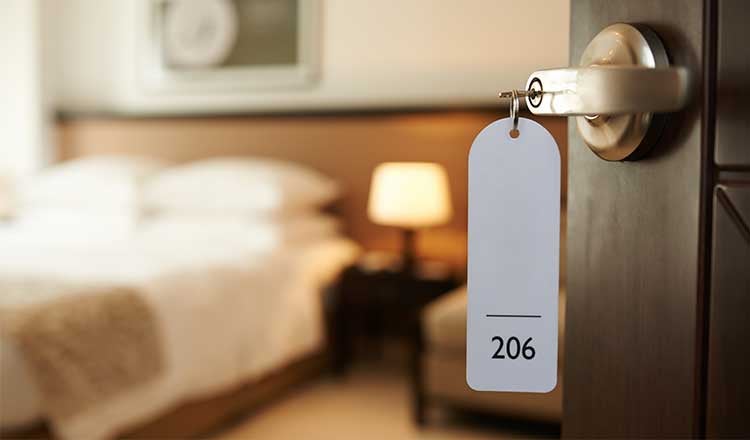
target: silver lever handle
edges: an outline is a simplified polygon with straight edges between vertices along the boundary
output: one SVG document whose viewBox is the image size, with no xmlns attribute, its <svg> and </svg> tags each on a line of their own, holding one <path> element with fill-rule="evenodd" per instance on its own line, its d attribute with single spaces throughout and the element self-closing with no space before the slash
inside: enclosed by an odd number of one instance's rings
<svg viewBox="0 0 750 440">
<path fill-rule="evenodd" d="M 687 69 L 681 67 L 665 68 L 653 68 L 638 66 L 603 65 L 578 68 L 568 68 L 541 70 L 530 74 L 527 86 L 527 106 L 532 113 L 539 115 L 583 116 L 628 114 L 652 112 L 671 112 L 679 110 L 685 106 L 689 95 L 689 77 Z"/>
<path fill-rule="evenodd" d="M 517 96 L 525 96 L 528 109 L 535 115 L 575 116 L 579 134 L 594 153 L 606 160 L 632 160 L 642 157 L 659 138 L 659 132 L 665 125 L 665 114 L 683 109 L 689 101 L 691 88 L 690 73 L 686 68 L 670 66 L 666 51 L 658 35 L 645 26 L 617 23 L 607 27 L 593 38 L 582 54 L 578 67 L 542 70 L 532 73 L 527 82 L 526 91 Z"/>
</svg>

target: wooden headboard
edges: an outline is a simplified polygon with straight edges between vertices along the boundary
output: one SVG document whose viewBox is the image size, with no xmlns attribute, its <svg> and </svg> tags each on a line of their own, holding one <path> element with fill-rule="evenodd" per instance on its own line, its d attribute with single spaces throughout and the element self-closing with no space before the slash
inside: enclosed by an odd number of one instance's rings
<svg viewBox="0 0 750 440">
<path fill-rule="evenodd" d="M 421 233 L 418 241 L 422 255 L 447 259 L 461 265 L 465 262 L 466 246 L 465 242 L 467 198 L 467 154 L 472 141 L 481 128 L 504 114 L 502 110 L 461 112 L 375 113 L 332 115 L 135 118 L 129 117 L 60 117 L 57 125 L 59 149 L 58 158 L 62 160 L 85 156 L 111 153 L 149 155 L 180 162 L 225 155 L 256 155 L 277 158 L 306 164 L 339 180 L 347 192 L 339 207 L 349 234 L 369 249 L 396 249 L 398 235 L 392 229 L 372 224 L 365 215 L 371 172 L 377 164 L 387 161 L 430 161 L 439 163 L 446 167 L 450 179 L 455 216 L 450 225 Z M 563 118 L 538 120 L 550 130 L 560 146 L 564 165 L 566 154 L 566 124 Z M 567 179 L 563 169 L 563 185 Z"/>
</svg>

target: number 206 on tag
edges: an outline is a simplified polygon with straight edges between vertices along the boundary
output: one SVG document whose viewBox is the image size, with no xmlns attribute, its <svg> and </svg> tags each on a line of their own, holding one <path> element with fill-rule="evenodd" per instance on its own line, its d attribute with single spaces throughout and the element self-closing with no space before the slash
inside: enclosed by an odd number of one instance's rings
<svg viewBox="0 0 750 440">
<path fill-rule="evenodd" d="M 550 133 L 536 122 L 521 117 L 518 127 L 519 137 L 511 137 L 512 120 L 504 119 L 492 123 L 479 134 L 472 145 L 469 158 L 468 297 L 467 318 L 467 382 L 472 389 L 479 391 L 548 392 L 555 388 L 557 382 L 560 182 L 560 160 L 558 148 Z"/>
</svg>

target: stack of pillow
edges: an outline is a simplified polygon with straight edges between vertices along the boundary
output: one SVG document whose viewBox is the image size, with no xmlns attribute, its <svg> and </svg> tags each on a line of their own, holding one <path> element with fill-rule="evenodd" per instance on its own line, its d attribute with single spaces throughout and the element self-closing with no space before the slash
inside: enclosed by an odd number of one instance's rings
<svg viewBox="0 0 750 440">
<path fill-rule="evenodd" d="M 62 233 L 90 234 L 95 232 L 113 235 L 129 234 L 145 225 L 152 229 L 182 236 L 224 228 L 246 227 L 265 228 L 282 241 L 297 241 L 303 238 L 337 233 L 338 224 L 335 219 L 321 213 L 321 209 L 334 201 L 339 195 L 339 187 L 332 179 L 302 165 L 270 159 L 249 157 L 232 157 L 208 159 L 174 166 L 153 158 L 129 156 L 103 156 L 75 160 L 51 167 L 21 185 L 17 221 L 24 225 L 58 230 Z"/>
<path fill-rule="evenodd" d="M 140 157 L 95 157 L 67 162 L 53 166 L 25 180 L 19 185 L 15 217 L 20 225 L 42 231 L 53 230 L 66 235 L 106 234 L 119 235 L 131 232 L 140 217 L 140 208 L 143 186 L 147 179 L 164 169 L 165 164 L 155 159 Z"/>
</svg>

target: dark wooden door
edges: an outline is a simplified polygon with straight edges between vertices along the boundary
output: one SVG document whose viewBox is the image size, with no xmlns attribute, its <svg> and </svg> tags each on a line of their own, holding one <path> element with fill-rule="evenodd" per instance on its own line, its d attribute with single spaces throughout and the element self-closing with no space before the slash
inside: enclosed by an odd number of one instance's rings
<svg viewBox="0 0 750 440">
<path fill-rule="evenodd" d="M 750 5 L 746 0 L 720 0 L 716 10 L 716 79 L 715 150 L 712 174 L 714 178 L 712 230 L 707 373 L 707 405 L 706 436 L 711 437 L 750 437 L 750 178 L 750 105 L 746 104 L 750 96 L 750 52 L 749 41 Z"/>
<path fill-rule="evenodd" d="M 603 162 L 588 150 L 570 120 L 569 133 L 567 320 L 563 434 L 567 437 L 691 437 L 750 434 L 750 273 L 750 132 L 746 99 L 750 90 L 748 34 L 750 2 L 739 0 L 571 0 L 571 63 L 575 66 L 585 46 L 597 32 L 616 21 L 649 25 L 662 38 L 673 64 L 688 67 L 694 79 L 693 99 L 687 109 L 674 115 L 653 151 L 637 162 Z"/>
</svg>

